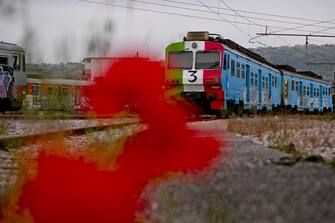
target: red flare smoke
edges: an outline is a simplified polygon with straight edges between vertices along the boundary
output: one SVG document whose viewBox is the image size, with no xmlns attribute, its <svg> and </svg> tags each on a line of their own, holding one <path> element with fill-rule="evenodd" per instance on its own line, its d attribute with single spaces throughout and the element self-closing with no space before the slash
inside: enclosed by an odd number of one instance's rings
<svg viewBox="0 0 335 223">
<path fill-rule="evenodd" d="M 151 180 L 165 175 L 171 172 L 183 172 L 203 170 L 219 153 L 219 143 L 214 137 L 197 137 L 196 132 L 187 128 L 183 112 L 166 102 L 163 89 L 164 77 L 164 67 L 158 63 L 139 58 L 130 58 L 121 60 L 110 67 L 105 78 L 99 81 L 90 91 L 90 100 L 97 113 L 102 114 L 116 113 L 122 111 L 126 105 L 132 105 L 141 119 L 148 124 L 148 129 L 136 135 L 126 142 L 122 152 L 116 160 L 116 169 L 112 171 L 99 169 L 95 163 L 85 162 L 83 158 L 71 158 L 72 155 L 40 154 L 37 160 L 38 164 L 38 173 L 35 179 L 25 184 L 19 202 L 20 209 L 28 209 L 36 223 L 95 223 L 113 222 L 118 223 L 128 223 L 136 221 L 136 213 L 139 209 L 139 198 L 145 186 Z"/>
</svg>

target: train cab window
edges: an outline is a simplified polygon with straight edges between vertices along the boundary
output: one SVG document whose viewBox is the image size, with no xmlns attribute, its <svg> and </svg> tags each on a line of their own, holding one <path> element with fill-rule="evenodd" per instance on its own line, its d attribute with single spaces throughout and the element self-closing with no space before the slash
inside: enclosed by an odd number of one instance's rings
<svg viewBox="0 0 335 223">
<path fill-rule="evenodd" d="M 190 51 L 183 51 L 181 52 L 169 52 L 168 55 L 168 68 L 173 69 L 192 69 L 193 61 L 193 53 Z"/>
<path fill-rule="evenodd" d="M 0 65 L 8 65 L 8 58 L 6 57 L 0 57 Z"/>
<path fill-rule="evenodd" d="M 233 60 L 231 60 L 231 76 L 235 76 L 235 61 Z"/>
<path fill-rule="evenodd" d="M 17 55 L 13 55 L 13 69 L 19 71 L 20 69 L 20 64 L 21 64 L 20 60 L 20 56 L 18 53 Z"/>
<path fill-rule="evenodd" d="M 216 51 L 208 51 L 204 52 L 198 52 L 196 53 L 195 68 L 198 69 L 219 69 L 221 60 L 220 59 L 220 52 Z"/>
<path fill-rule="evenodd" d="M 242 75 L 242 79 L 245 79 L 246 77 L 246 68 L 245 64 L 242 64 L 242 71 L 241 69 Z"/>
<path fill-rule="evenodd" d="M 238 61 L 236 64 L 236 75 L 239 79 L 241 76 L 241 65 Z"/>
</svg>

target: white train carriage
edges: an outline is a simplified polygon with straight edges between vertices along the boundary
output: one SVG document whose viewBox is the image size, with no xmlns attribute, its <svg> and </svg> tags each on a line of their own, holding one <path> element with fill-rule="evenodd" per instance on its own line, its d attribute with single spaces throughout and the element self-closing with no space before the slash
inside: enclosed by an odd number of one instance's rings
<svg viewBox="0 0 335 223">
<path fill-rule="evenodd" d="M 23 48 L 15 44 L 3 42 L 1 40 L 0 45 L 0 107 L 0 111 L 15 110 L 19 110 L 22 106 L 22 102 L 25 96 L 27 83 L 27 78 L 25 64 L 25 52 Z"/>
</svg>

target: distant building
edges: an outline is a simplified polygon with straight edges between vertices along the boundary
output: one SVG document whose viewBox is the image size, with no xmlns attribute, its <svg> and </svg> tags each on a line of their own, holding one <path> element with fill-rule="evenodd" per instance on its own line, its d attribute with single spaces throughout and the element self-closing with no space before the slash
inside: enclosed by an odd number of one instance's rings
<svg viewBox="0 0 335 223">
<path fill-rule="evenodd" d="M 132 58 L 130 57 L 86 57 L 88 58 L 84 58 L 82 62 L 84 63 L 84 70 L 82 78 L 83 80 L 94 81 L 104 76 L 109 66 L 114 63 L 122 59 L 128 58 Z M 134 57 L 138 57 L 137 53 Z M 148 60 L 150 59 L 148 58 L 144 58 Z"/>
<path fill-rule="evenodd" d="M 119 60 L 123 58 L 120 57 L 88 57 L 83 59 L 84 67 L 83 77 L 82 79 L 90 81 L 96 81 L 99 77 L 103 77 L 106 71 L 111 64 L 114 63 Z"/>
</svg>

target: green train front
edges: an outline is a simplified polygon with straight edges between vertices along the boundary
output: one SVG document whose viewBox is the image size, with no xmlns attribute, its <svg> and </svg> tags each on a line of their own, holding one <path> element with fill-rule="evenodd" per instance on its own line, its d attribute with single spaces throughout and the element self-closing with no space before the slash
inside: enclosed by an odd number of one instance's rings
<svg viewBox="0 0 335 223">
<path fill-rule="evenodd" d="M 204 109 L 204 113 L 219 111 L 224 109 L 224 92 L 222 88 L 222 70 L 224 50 L 224 45 L 218 42 L 211 41 L 211 37 L 208 32 L 189 32 L 183 42 L 171 43 L 166 49 L 166 78 L 169 84 L 177 95 L 189 99 L 195 104 Z"/>
</svg>

